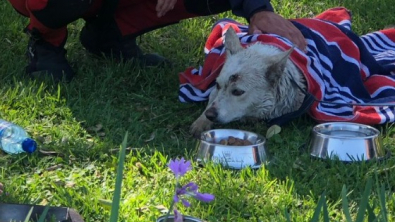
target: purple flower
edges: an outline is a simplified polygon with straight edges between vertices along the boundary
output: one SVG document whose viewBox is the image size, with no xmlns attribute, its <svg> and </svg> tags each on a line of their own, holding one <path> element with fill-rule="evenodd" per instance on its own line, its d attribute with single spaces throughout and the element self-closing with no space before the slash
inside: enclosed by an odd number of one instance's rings
<svg viewBox="0 0 395 222">
<path fill-rule="evenodd" d="M 181 213 L 177 210 L 175 208 L 174 213 L 174 222 L 183 222 L 183 217 Z"/>
<path fill-rule="evenodd" d="M 176 208 L 176 203 L 181 202 L 186 208 L 191 206 L 190 202 L 185 197 L 192 197 L 198 200 L 205 202 L 209 202 L 215 199 L 214 195 L 206 193 L 198 193 L 198 185 L 192 182 L 189 183 L 183 186 L 180 185 L 180 177 L 184 176 L 188 171 L 192 169 L 191 162 L 187 161 L 183 158 L 177 160 L 170 160 L 168 166 L 174 174 L 176 178 L 176 190 L 175 188 L 176 193 L 173 197 L 173 201 L 167 214 L 166 219 L 169 217 L 170 212 L 174 211 L 174 222 L 183 222 L 183 217 L 180 212 Z"/>
<path fill-rule="evenodd" d="M 179 159 L 181 160 L 171 160 L 169 164 L 168 165 L 171 170 L 174 174 L 176 178 L 179 178 L 180 176 L 184 176 L 186 173 L 187 172 L 192 169 L 190 161 L 185 161 L 184 158 Z"/>
<path fill-rule="evenodd" d="M 206 202 L 210 202 L 214 200 L 215 199 L 214 195 L 207 193 L 200 193 L 196 192 L 194 198 L 195 198 L 201 201 Z"/>
<path fill-rule="evenodd" d="M 173 198 L 174 202 L 179 202 L 181 198 L 181 201 L 185 207 L 189 207 L 190 205 L 189 201 L 188 201 L 182 196 L 190 196 L 198 200 L 205 202 L 209 202 L 215 199 L 214 195 L 206 193 L 200 193 L 196 190 L 198 190 L 198 186 L 195 183 L 191 182 L 181 187 L 176 189 L 176 193 Z"/>
</svg>

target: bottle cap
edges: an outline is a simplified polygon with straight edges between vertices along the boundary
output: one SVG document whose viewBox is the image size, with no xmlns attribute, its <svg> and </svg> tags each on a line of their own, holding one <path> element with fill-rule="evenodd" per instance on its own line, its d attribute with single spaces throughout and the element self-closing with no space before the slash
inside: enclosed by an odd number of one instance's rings
<svg viewBox="0 0 395 222">
<path fill-rule="evenodd" d="M 36 149 L 37 148 L 37 144 L 34 140 L 30 138 L 26 138 L 22 143 L 22 148 L 25 152 L 29 153 L 33 153 Z"/>
</svg>

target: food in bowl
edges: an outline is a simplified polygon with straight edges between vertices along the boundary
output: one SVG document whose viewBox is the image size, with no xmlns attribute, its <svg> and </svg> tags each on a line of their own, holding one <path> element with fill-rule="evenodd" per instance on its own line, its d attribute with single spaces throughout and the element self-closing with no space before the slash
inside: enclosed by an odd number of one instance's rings
<svg viewBox="0 0 395 222">
<path fill-rule="evenodd" d="M 202 165 L 209 161 L 223 165 L 225 167 L 233 169 L 242 169 L 246 167 L 251 167 L 252 169 L 256 169 L 267 163 L 266 146 L 266 138 L 256 133 L 234 129 L 212 129 L 214 130 L 209 130 L 202 133 L 197 154 L 197 162 Z M 241 145 L 243 144 L 249 144 L 247 145 Z"/>
<path fill-rule="evenodd" d="M 230 136 L 226 139 L 221 139 L 219 143 L 219 144 L 223 145 L 236 146 L 243 146 L 254 145 L 247 139 L 242 139 L 231 136 Z"/>
</svg>

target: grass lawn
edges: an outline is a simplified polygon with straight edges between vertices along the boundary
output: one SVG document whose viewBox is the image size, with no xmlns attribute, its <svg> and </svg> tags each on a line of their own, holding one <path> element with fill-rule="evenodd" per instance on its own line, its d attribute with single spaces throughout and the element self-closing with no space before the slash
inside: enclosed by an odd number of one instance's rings
<svg viewBox="0 0 395 222">
<path fill-rule="evenodd" d="M 77 40 L 84 21 L 77 21 L 69 26 L 69 38 L 66 46 L 69 60 L 77 64 L 78 76 L 69 84 L 54 85 L 27 80 L 23 74 L 27 60 L 24 55 L 28 38 L 22 31 L 28 21 L 15 12 L 7 1 L 0 1 L 0 118 L 14 122 L 24 127 L 39 144 L 40 150 L 51 153 L 36 152 L 31 155 L 7 155 L 0 153 L 0 180 L 4 185 L 6 194 L 0 195 L 0 202 L 37 204 L 70 207 L 76 209 L 87 222 L 109 221 L 110 211 L 100 200 L 111 200 L 114 192 L 118 151 L 127 130 L 129 135 L 128 143 L 129 151 L 126 156 L 121 197 L 120 222 L 153 221 L 169 206 L 172 195 L 174 181 L 173 176 L 166 166 L 171 158 L 182 157 L 194 160 L 197 141 L 188 134 L 189 125 L 203 112 L 205 104 L 183 104 L 178 101 L 178 73 L 188 67 L 201 65 L 204 59 L 203 46 L 213 23 L 220 18 L 233 16 L 229 13 L 190 20 L 146 34 L 138 40 L 145 51 L 155 51 L 171 59 L 174 63 L 174 68 L 138 68 L 130 64 L 118 64 L 109 60 L 100 60 L 90 57 Z M 269 139 L 268 145 L 271 161 L 269 165 L 256 171 L 247 169 L 235 172 L 213 165 L 202 168 L 195 167 L 183 180 L 198 182 L 201 192 L 213 193 L 217 197 L 214 202 L 206 204 L 192 201 L 192 208 L 180 208 L 183 213 L 212 221 L 285 221 L 287 211 L 292 221 L 310 221 L 320 196 L 325 191 L 331 221 L 347 221 L 342 209 L 341 192 L 343 185 L 347 187 L 349 205 L 354 219 L 367 181 L 371 177 L 374 185 L 368 200 L 377 214 L 380 208 L 376 185 L 384 187 L 389 221 L 395 221 L 395 187 L 394 158 L 379 162 L 345 164 L 338 162 L 325 162 L 312 159 L 304 148 L 311 129 L 316 124 L 306 115 L 283 127 L 281 133 Z M 273 6 L 286 18 L 310 17 L 332 7 L 345 6 L 353 12 L 353 29 L 359 34 L 376 30 L 395 23 L 395 5 L 392 0 L 371 1 L 365 0 L 310 1 L 272 0 Z M 395 153 L 395 128 L 392 123 L 379 127 L 384 146 Z M 249 123 L 233 123 L 217 127 L 224 128 L 237 128 L 256 132 L 265 135 L 268 127 L 262 122 Z"/>
</svg>

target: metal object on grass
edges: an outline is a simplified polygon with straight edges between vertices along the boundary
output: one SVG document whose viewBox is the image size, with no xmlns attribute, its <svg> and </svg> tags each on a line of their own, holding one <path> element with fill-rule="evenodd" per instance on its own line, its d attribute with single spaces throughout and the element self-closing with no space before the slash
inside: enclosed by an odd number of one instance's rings
<svg viewBox="0 0 395 222">
<path fill-rule="evenodd" d="M 225 167 L 233 169 L 241 169 L 247 167 L 254 168 L 252 169 L 260 168 L 267 160 L 267 156 L 265 144 L 266 140 L 263 136 L 255 133 L 242 130 L 232 129 L 215 129 L 213 130 L 209 130 L 202 133 L 198 148 L 197 161 L 204 165 L 208 161 L 212 161 L 216 163 L 219 163 Z M 249 141 L 252 145 L 224 145 L 220 144 L 220 140 L 227 139 L 231 136 L 240 139 Z"/>
<path fill-rule="evenodd" d="M 205 222 L 202 220 L 194 217 L 188 216 L 184 216 L 183 214 L 183 222 Z M 162 216 L 157 219 L 156 222 L 170 222 L 174 222 L 174 215 L 169 215 L 168 219 L 165 221 L 166 217 L 167 216 Z"/>
<path fill-rule="evenodd" d="M 381 159 L 385 157 L 385 151 L 380 142 L 379 137 L 379 131 L 371 126 L 362 124 L 343 122 L 332 122 L 330 123 L 325 123 L 317 125 L 312 129 L 310 144 L 310 150 L 312 156 L 324 159 L 337 159 L 344 162 L 363 161 L 374 159 Z"/>
</svg>

